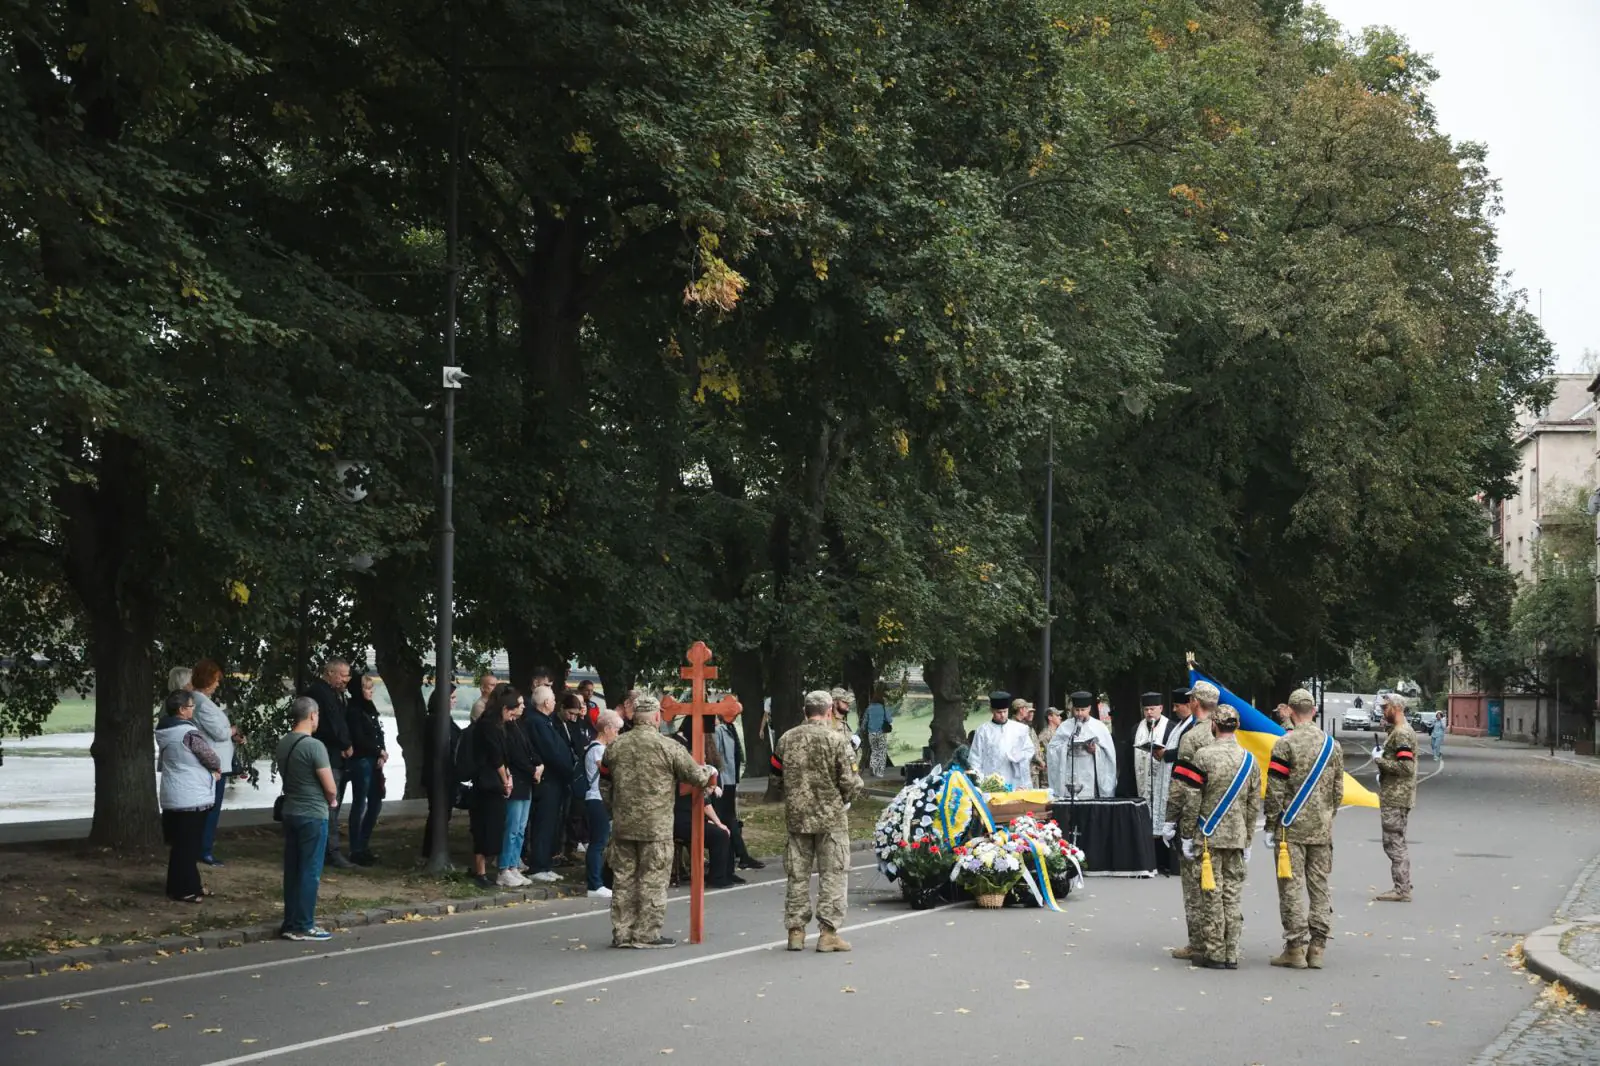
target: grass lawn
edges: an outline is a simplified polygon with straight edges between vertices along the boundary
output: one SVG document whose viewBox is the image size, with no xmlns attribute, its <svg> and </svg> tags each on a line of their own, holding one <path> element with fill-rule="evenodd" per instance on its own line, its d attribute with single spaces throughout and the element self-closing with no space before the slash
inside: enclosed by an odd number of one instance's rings
<svg viewBox="0 0 1600 1066">
<path fill-rule="evenodd" d="M 893 730 L 889 736 L 889 755 L 897 767 L 921 759 L 923 748 L 928 745 L 931 733 L 932 701 L 927 698 L 909 698 L 902 704 L 902 708 L 893 719 Z M 970 732 L 990 720 L 986 705 L 979 704 L 969 709 L 965 722 L 966 730 Z"/>
<path fill-rule="evenodd" d="M 93 699 L 67 699 L 58 703 L 43 724 L 42 732 L 47 735 L 63 733 L 92 732 L 94 725 L 95 705 Z M 6 737 L 15 737 L 16 733 L 6 733 Z"/>
</svg>

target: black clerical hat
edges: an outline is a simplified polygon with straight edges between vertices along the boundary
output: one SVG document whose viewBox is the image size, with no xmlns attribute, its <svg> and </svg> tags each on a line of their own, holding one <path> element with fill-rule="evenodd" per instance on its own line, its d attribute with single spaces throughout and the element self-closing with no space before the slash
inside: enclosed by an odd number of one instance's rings
<svg viewBox="0 0 1600 1066">
<path fill-rule="evenodd" d="M 1145 692 L 1141 698 L 1141 707 L 1157 706 L 1158 707 L 1163 705 L 1163 700 L 1160 694 L 1156 692 Z"/>
<path fill-rule="evenodd" d="M 991 693 L 989 698 L 991 710 L 1009 710 L 1012 697 L 1008 692 L 1002 691 L 995 691 Z"/>
<path fill-rule="evenodd" d="M 1189 702 L 1192 695 L 1192 690 L 1187 687 L 1172 689 L 1172 700 L 1175 705 Z"/>
<path fill-rule="evenodd" d="M 1093 697 L 1089 692 L 1080 690 L 1072 693 L 1069 698 L 1070 702 L 1073 707 L 1090 707 L 1093 703 Z"/>
</svg>

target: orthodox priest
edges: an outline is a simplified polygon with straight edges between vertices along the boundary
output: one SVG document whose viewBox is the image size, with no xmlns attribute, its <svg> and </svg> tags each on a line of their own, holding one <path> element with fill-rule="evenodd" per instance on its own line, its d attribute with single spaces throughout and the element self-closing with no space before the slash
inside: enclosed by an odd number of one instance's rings
<svg viewBox="0 0 1600 1066">
<path fill-rule="evenodd" d="M 1138 794 L 1148 802 L 1153 834 L 1156 838 L 1158 868 L 1167 869 L 1170 864 L 1163 853 L 1167 848 L 1161 836 L 1161 829 L 1166 819 L 1165 813 L 1171 773 L 1163 758 L 1169 745 L 1168 735 L 1174 723 L 1163 716 L 1163 699 L 1159 692 L 1146 692 L 1141 697 L 1141 719 L 1134 737 L 1133 758 Z"/>
<path fill-rule="evenodd" d="M 1008 718 L 1011 701 L 1009 693 L 996 691 L 990 695 L 991 721 L 976 730 L 971 743 L 970 764 L 980 778 L 993 774 L 1000 777 L 1015 790 L 1025 790 L 1031 787 L 1030 762 L 1036 750 L 1033 730 L 1029 724 Z"/>
<path fill-rule="evenodd" d="M 1051 740 L 1047 758 L 1051 794 L 1066 799 L 1113 798 L 1117 784 L 1117 768 L 1113 738 L 1106 726 L 1091 715 L 1094 699 L 1090 693 L 1079 691 L 1071 694 L 1072 718 L 1064 722 Z"/>
</svg>

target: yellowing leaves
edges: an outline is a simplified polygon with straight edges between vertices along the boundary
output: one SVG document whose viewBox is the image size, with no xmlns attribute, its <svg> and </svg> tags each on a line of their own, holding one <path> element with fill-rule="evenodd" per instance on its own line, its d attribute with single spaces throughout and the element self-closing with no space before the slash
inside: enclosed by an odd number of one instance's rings
<svg viewBox="0 0 1600 1066">
<path fill-rule="evenodd" d="M 908 457 L 910 445 L 908 435 L 904 429 L 896 429 L 891 436 L 891 440 L 899 457 L 902 459 Z"/>
<path fill-rule="evenodd" d="M 586 156 L 591 155 L 594 150 L 594 144 L 591 135 L 582 129 L 571 134 L 568 140 L 568 150 L 575 154 Z"/>
<path fill-rule="evenodd" d="M 1169 196 L 1175 199 L 1184 199 L 1200 209 L 1206 206 L 1203 198 L 1204 189 L 1193 187 L 1185 183 L 1181 183 L 1169 188 Z"/>
<path fill-rule="evenodd" d="M 725 313 L 733 311 L 748 283 L 746 278 L 735 270 L 717 254 L 720 244 L 718 234 L 701 227 L 698 245 L 698 257 L 701 273 L 683 290 L 685 303 L 702 307 L 709 307 Z"/>
<path fill-rule="evenodd" d="M 1407 66 L 1407 62 L 1405 56 L 1400 54 L 1394 54 L 1386 57 L 1386 62 L 1397 70 L 1405 70 Z"/>
</svg>

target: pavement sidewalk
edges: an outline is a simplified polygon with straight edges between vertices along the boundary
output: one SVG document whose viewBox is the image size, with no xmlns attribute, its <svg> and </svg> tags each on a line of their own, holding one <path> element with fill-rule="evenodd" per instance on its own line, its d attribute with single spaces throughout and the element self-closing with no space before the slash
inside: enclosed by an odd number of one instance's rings
<svg viewBox="0 0 1600 1066">
<path fill-rule="evenodd" d="M 1600 856 L 1596 856 L 1580 875 L 1557 913 L 1555 922 L 1528 935 L 1523 944 L 1524 959 L 1528 969 L 1550 981 L 1558 981 L 1580 1000 L 1591 1007 L 1600 1007 Z"/>
</svg>

